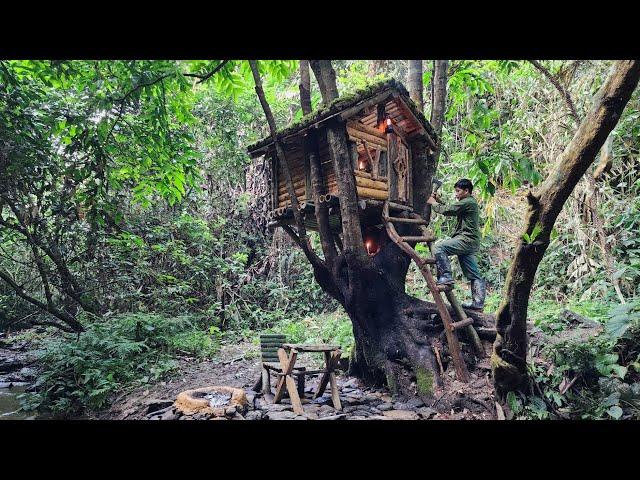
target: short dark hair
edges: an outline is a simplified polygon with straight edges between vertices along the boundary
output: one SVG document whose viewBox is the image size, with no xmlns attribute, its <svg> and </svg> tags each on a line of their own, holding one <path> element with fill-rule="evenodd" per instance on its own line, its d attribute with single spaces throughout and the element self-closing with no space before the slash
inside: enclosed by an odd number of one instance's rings
<svg viewBox="0 0 640 480">
<path fill-rule="evenodd" d="M 471 181 L 471 180 L 464 178 L 459 180 L 455 183 L 454 188 L 459 188 L 464 190 L 465 189 L 469 191 L 469 193 L 472 193 L 473 189 L 473 185 Z"/>
</svg>

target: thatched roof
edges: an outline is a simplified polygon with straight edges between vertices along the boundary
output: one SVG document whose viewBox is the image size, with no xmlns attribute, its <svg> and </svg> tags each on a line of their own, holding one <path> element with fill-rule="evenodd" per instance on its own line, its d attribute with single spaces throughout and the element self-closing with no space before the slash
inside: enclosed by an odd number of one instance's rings
<svg viewBox="0 0 640 480">
<path fill-rule="evenodd" d="M 341 96 L 329 104 L 305 116 L 285 128 L 278 131 L 278 135 L 282 138 L 290 137 L 302 132 L 313 125 L 321 123 L 332 117 L 380 95 L 391 94 L 396 94 L 409 111 L 414 120 L 434 142 L 437 142 L 435 131 L 424 115 L 410 98 L 407 90 L 400 82 L 390 79 L 373 84 L 365 88 L 348 95 Z M 248 152 L 253 156 L 264 154 L 272 142 L 271 135 L 253 144 L 248 147 Z"/>
</svg>

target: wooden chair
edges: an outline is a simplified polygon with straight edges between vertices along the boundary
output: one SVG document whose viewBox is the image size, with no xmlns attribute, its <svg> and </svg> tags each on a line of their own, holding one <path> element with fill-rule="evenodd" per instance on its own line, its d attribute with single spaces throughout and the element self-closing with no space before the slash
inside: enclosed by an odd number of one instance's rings
<svg viewBox="0 0 640 480">
<path fill-rule="evenodd" d="M 281 334 L 260 334 L 261 360 L 261 375 L 253 388 L 254 391 L 266 394 L 272 394 L 271 387 L 271 377 L 270 372 L 274 371 L 276 375 L 282 373 L 282 370 L 277 353 L 282 344 L 287 343 L 286 336 Z M 304 398 L 305 380 L 305 367 L 295 367 L 293 374 L 297 379 L 297 388 L 299 396 Z"/>
</svg>

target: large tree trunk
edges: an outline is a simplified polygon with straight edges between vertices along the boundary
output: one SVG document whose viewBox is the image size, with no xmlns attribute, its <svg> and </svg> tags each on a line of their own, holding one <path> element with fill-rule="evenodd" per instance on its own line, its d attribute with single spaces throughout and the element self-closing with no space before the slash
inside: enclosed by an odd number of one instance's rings
<svg viewBox="0 0 640 480">
<path fill-rule="evenodd" d="M 395 393 L 408 394 L 417 393 L 426 398 L 434 395 L 434 388 L 442 383 L 431 343 L 444 332 L 434 304 L 413 298 L 405 293 L 405 282 L 410 260 L 383 231 L 379 240 L 380 251 L 370 258 L 365 250 L 353 169 L 354 157 L 358 154 L 354 143 L 348 140 L 345 123 L 337 116 L 326 124 L 327 141 L 337 181 L 342 229 L 340 237 L 336 238 L 329 228 L 327 205 L 319 203 L 322 185 L 316 135 L 313 131 L 306 137 L 304 147 L 308 161 L 312 195 L 316 208 L 316 213 L 324 259 L 320 259 L 312 250 L 300 220 L 296 217 L 297 231 L 286 225 L 282 227 L 302 249 L 313 267 L 315 278 L 324 291 L 340 302 L 352 321 L 355 344 L 350 363 L 350 372 L 363 378 L 367 383 L 381 385 L 386 383 Z M 309 60 L 310 65 L 318 82 L 324 104 L 330 104 L 338 95 L 335 76 L 330 60 Z M 275 123 L 263 91 L 256 62 L 250 62 L 256 84 L 256 91 L 267 117 L 279 160 L 283 163 L 288 189 L 292 190 L 285 154 L 276 132 Z M 425 145 L 412 145 L 412 150 L 424 149 L 424 154 L 417 154 L 417 162 L 421 167 L 414 170 L 414 182 L 429 182 L 432 159 Z M 400 235 L 418 234 L 410 223 L 397 227 Z"/>
<path fill-rule="evenodd" d="M 330 283 L 335 286 L 334 293 L 324 289 L 340 301 L 352 321 L 355 345 L 350 364 L 350 373 L 359 376 L 369 383 L 389 386 L 394 392 L 406 394 L 416 392 L 425 397 L 433 396 L 434 388 L 442 383 L 431 343 L 442 331 L 442 326 L 433 304 L 416 299 L 405 293 L 405 282 L 410 260 L 382 231 L 379 240 L 381 250 L 373 257 L 369 257 L 364 247 L 363 234 L 358 213 L 359 208 L 353 171 L 353 156 L 357 155 L 354 144 L 349 142 L 344 121 L 337 119 L 326 125 L 330 154 L 336 174 L 342 223 L 342 247 L 339 255 L 335 252 L 333 242 L 323 225 L 325 213 L 320 209 L 316 211 L 327 270 L 331 272 Z M 324 103 L 328 104 L 337 97 L 334 72 L 330 61 L 318 61 L 311 60 L 310 64 L 318 81 Z M 419 176 L 424 181 L 431 180 L 425 176 L 430 158 L 425 146 L 425 153 L 421 158 L 424 164 Z M 316 178 L 318 173 L 310 156 L 313 196 L 316 197 Z M 416 227 L 407 224 L 398 228 L 401 235 L 413 234 Z M 308 151 L 313 151 L 313 145 L 307 145 Z M 311 134 L 309 142 L 314 142 Z"/>
<path fill-rule="evenodd" d="M 497 313 L 497 333 L 492 356 L 492 370 L 497 394 L 502 398 L 510 391 L 530 392 L 530 383 L 528 379 L 526 365 L 527 347 L 526 318 L 530 293 L 536 271 L 549 243 L 550 235 L 556 219 L 569 195 L 594 160 L 597 153 L 616 124 L 623 110 L 637 85 L 640 74 L 640 61 L 616 61 L 608 78 L 596 96 L 591 109 L 580 125 L 572 140 L 558 159 L 547 179 L 534 191 L 528 194 L 529 207 L 526 223 L 526 231 L 531 241 L 522 240 L 517 249 L 506 281 L 505 298 Z"/>
<path fill-rule="evenodd" d="M 626 303 L 621 290 L 619 278 L 614 278 L 615 269 L 613 257 L 607 242 L 607 237 L 604 228 L 604 219 L 598 210 L 599 198 L 599 193 L 596 182 L 612 165 L 612 135 L 610 134 L 600 150 L 601 159 L 594 172 L 585 174 L 586 185 L 583 195 L 584 201 L 583 205 L 584 215 L 580 216 L 587 225 L 591 222 L 596 229 L 598 241 L 607 272 L 621 303 Z M 566 103 L 567 107 L 577 124 L 581 121 L 574 103 L 568 90 L 562 86 L 558 80 L 541 64 L 534 60 L 529 61 L 547 78 L 561 95 Z"/>
</svg>

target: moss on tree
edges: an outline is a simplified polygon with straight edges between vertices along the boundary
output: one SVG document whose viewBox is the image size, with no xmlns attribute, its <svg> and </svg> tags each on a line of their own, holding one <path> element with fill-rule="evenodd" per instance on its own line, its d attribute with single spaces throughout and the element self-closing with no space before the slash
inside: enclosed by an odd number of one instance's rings
<svg viewBox="0 0 640 480">
<path fill-rule="evenodd" d="M 424 396 L 432 396 L 434 389 L 434 377 L 433 372 L 423 367 L 418 367 L 415 372 L 416 374 L 416 383 L 418 394 Z"/>
</svg>

